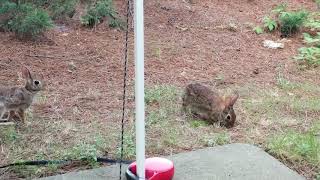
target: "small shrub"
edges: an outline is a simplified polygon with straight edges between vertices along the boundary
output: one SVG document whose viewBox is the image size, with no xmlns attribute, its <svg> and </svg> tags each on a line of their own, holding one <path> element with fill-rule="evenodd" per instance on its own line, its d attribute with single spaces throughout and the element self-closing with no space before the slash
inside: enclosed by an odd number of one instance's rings
<svg viewBox="0 0 320 180">
<path fill-rule="evenodd" d="M 92 5 L 91 3 L 87 9 L 87 13 L 83 16 L 81 18 L 81 23 L 86 26 L 90 27 L 94 27 L 95 25 L 101 23 L 105 17 L 106 19 L 107 17 L 109 26 L 114 27 L 118 27 L 122 24 L 120 20 L 116 17 L 117 15 L 112 3 L 112 0 L 100 0 L 93 4 Z"/>
<path fill-rule="evenodd" d="M 297 32 L 304 24 L 307 21 L 309 13 L 308 12 L 304 10 L 294 11 L 287 11 L 287 5 L 285 4 L 281 4 L 272 10 L 270 15 L 264 18 L 263 23 L 264 23 L 264 27 L 270 31 L 271 32 L 277 29 L 279 29 L 281 33 L 282 36 L 287 37 Z"/>
<path fill-rule="evenodd" d="M 53 25 L 51 20 L 49 16 L 44 10 L 38 9 L 26 4 L 19 8 L 17 15 L 14 19 L 8 23 L 11 27 L 10 29 L 14 32 L 20 37 L 35 37 L 39 35 L 43 32 L 52 27 Z"/>
<path fill-rule="evenodd" d="M 67 17 L 71 18 L 74 14 L 75 12 L 75 8 L 78 2 L 78 0 L 55 0 L 57 1 L 53 1 L 52 4 L 49 5 L 48 9 L 53 20 L 54 19 L 64 19 Z"/>
<path fill-rule="evenodd" d="M 280 25 L 280 30 L 282 35 L 285 36 L 289 36 L 297 32 L 306 20 L 308 15 L 308 14 L 306 11 L 302 10 L 295 12 L 281 12 L 279 17 Z"/>
<path fill-rule="evenodd" d="M 47 12 L 42 9 L 38 8 L 31 4 L 27 3 L 16 3 L 10 2 L 6 0 L 2 0 L 0 3 L 0 15 L 4 17 L 0 23 L 1 28 L 17 33 L 15 34 L 20 38 L 36 37 L 45 31 L 53 26 L 53 24 Z"/>
</svg>

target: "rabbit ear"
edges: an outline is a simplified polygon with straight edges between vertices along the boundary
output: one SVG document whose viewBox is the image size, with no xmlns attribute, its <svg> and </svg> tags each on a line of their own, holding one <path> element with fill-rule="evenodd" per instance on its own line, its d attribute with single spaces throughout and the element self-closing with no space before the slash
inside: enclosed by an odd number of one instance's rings
<svg viewBox="0 0 320 180">
<path fill-rule="evenodd" d="M 23 77 L 26 79 L 32 79 L 30 71 L 27 69 L 29 68 L 23 67 L 22 72 Z"/>
<path fill-rule="evenodd" d="M 234 105 L 237 100 L 239 96 L 239 95 L 236 91 L 235 94 L 232 96 L 227 97 L 224 102 L 225 106 L 225 108 L 229 107 Z"/>
</svg>

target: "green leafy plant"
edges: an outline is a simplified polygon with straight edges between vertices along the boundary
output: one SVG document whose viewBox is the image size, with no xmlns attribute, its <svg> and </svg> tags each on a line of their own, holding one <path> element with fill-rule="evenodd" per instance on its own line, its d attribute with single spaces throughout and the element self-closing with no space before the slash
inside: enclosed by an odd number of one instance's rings
<svg viewBox="0 0 320 180">
<path fill-rule="evenodd" d="M 302 64 L 311 67 L 316 67 L 320 65 L 320 34 L 319 32 L 316 36 L 312 36 L 306 33 L 304 33 L 304 42 L 312 46 L 310 47 L 305 47 L 299 48 L 299 54 L 294 58 Z"/>
<path fill-rule="evenodd" d="M 259 26 L 255 26 L 257 27 L 254 27 L 253 31 L 257 34 L 262 34 L 264 32 L 262 28 Z"/>
<path fill-rule="evenodd" d="M 108 20 L 108 25 L 111 27 L 118 27 L 122 28 L 123 26 L 123 24 L 120 19 L 117 18 L 117 14 L 113 6 L 112 1 L 113 0 L 100 0 L 95 3 L 89 5 L 87 9 L 87 11 L 85 15 L 81 17 L 81 23 L 86 26 L 91 27 L 93 27 L 98 24 L 102 22 L 104 18 L 107 18 Z"/>
<path fill-rule="evenodd" d="M 318 32 L 316 36 L 311 36 L 311 35 L 307 33 L 303 33 L 304 38 L 304 42 L 308 44 L 309 45 L 313 45 L 319 47 L 320 47 L 320 33 Z"/>
<path fill-rule="evenodd" d="M 316 47 L 303 47 L 298 49 L 299 53 L 299 54 L 295 59 L 302 62 L 302 64 L 304 64 L 308 66 L 318 67 L 320 64 L 320 48 Z"/>
<path fill-rule="evenodd" d="M 269 16 L 267 16 L 263 19 L 264 27 L 265 28 L 269 31 L 271 32 L 277 29 L 279 29 L 281 33 L 282 36 L 287 37 L 295 33 L 307 22 L 309 13 L 308 12 L 304 10 L 292 11 L 287 11 L 287 5 L 285 4 L 281 4 L 272 10 Z M 311 21 L 307 24 L 311 25 Z"/>
<path fill-rule="evenodd" d="M 277 24 L 276 20 L 273 19 L 269 17 L 265 17 L 264 20 L 264 27 L 266 28 L 271 32 L 277 29 Z"/>
<path fill-rule="evenodd" d="M 31 5 L 26 4 L 20 6 L 17 15 L 13 20 L 9 22 L 10 27 L 11 25 L 11 30 L 16 33 L 19 37 L 34 37 L 40 34 L 53 26 L 53 24 L 49 16 L 44 10 L 32 7 Z"/>
<path fill-rule="evenodd" d="M 18 0 L 18 3 L 11 2 L 7 0 L 0 0 L 0 15 L 4 16 L 0 23 L 1 28 L 5 29 L 9 31 L 15 32 L 18 37 L 21 38 L 35 37 L 41 34 L 45 31 L 53 26 L 53 23 L 47 12 L 42 9 L 38 8 L 33 5 L 29 3 L 20 3 Z"/>
</svg>

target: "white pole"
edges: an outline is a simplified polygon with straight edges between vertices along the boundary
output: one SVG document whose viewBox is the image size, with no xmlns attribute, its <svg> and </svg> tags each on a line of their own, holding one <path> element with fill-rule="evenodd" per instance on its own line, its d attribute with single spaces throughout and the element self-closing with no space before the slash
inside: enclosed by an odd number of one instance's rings
<svg viewBox="0 0 320 180">
<path fill-rule="evenodd" d="M 135 79 L 136 77 L 135 84 L 135 93 L 136 115 L 136 144 L 137 174 L 140 180 L 144 180 L 145 178 L 145 123 L 145 119 L 144 88 L 144 17 L 143 0 L 134 0 L 134 20 L 135 24 L 134 28 L 135 36 Z"/>
</svg>

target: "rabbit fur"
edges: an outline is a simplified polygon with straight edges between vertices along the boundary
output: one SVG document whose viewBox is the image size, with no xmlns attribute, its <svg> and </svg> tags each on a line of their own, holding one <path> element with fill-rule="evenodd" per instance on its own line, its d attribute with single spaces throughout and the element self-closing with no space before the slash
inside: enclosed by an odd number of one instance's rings
<svg viewBox="0 0 320 180">
<path fill-rule="evenodd" d="M 211 124 L 218 123 L 222 126 L 229 128 L 233 127 L 236 119 L 236 115 L 234 111 L 233 106 L 237 100 L 239 96 L 237 92 L 234 92 L 234 95 L 225 97 L 220 95 L 216 92 L 211 90 L 207 87 L 199 83 L 192 83 L 187 86 L 184 94 L 182 98 L 183 101 L 182 106 L 185 111 L 189 110 L 191 113 L 201 119 L 206 120 Z"/>
<path fill-rule="evenodd" d="M 23 76 L 26 81 L 26 83 L 24 87 L 0 87 L 0 119 L 3 120 L 7 121 L 11 119 L 17 113 L 20 120 L 21 120 L 23 124 L 25 120 L 25 116 L 24 113 L 27 108 L 29 108 L 33 101 L 35 95 L 41 90 L 42 90 L 42 85 L 41 81 L 33 79 L 33 78 L 29 70 L 25 67 L 23 67 L 22 72 Z M 7 118 L 5 119 L 3 118 L 6 112 L 7 114 L 8 112 Z"/>
</svg>

